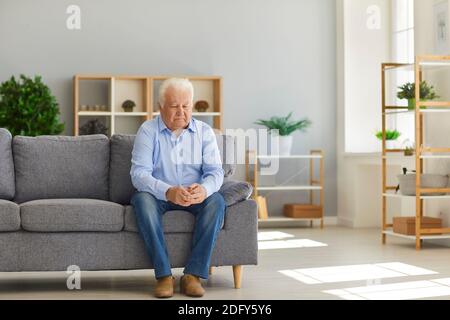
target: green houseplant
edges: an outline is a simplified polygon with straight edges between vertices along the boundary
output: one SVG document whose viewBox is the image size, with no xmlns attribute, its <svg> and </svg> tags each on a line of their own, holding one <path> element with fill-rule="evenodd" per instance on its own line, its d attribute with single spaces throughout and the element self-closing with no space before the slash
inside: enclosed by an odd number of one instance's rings
<svg viewBox="0 0 450 320">
<path fill-rule="evenodd" d="M 123 108 L 125 112 L 132 112 L 134 107 L 136 107 L 136 103 L 134 101 L 130 100 L 127 100 L 123 102 L 122 107 Z"/>
<path fill-rule="evenodd" d="M 290 150 L 291 152 L 293 138 L 292 135 L 295 131 L 300 131 L 305 132 L 307 128 L 311 126 L 312 122 L 307 118 L 297 121 L 291 120 L 292 112 L 285 117 L 272 117 L 268 120 L 264 120 L 260 119 L 255 122 L 256 124 L 264 126 L 268 129 L 270 133 L 277 131 L 279 135 L 279 151 L 280 155 L 290 155 Z"/>
<path fill-rule="evenodd" d="M 48 86 L 43 83 L 40 76 L 35 76 L 33 79 L 21 74 L 19 80 L 13 76 L 8 80 L 0 84 L 0 126 L 8 129 L 13 136 L 18 135 L 30 136 L 47 135 L 56 135 L 63 132 L 65 124 L 59 122 L 58 116 L 60 112 L 55 98 L 52 94 Z"/>
<path fill-rule="evenodd" d="M 408 99 L 408 110 L 414 110 L 416 102 L 415 97 L 415 83 L 407 83 L 402 86 L 398 87 L 401 90 L 397 94 L 398 99 Z M 429 86 L 425 80 L 420 83 L 420 97 L 421 101 L 428 100 L 433 100 L 440 97 L 436 93 L 434 87 L 430 85 Z M 421 107 L 424 108 L 426 107 Z"/>
<path fill-rule="evenodd" d="M 396 140 L 401 136 L 401 133 L 399 131 L 395 130 L 386 130 L 386 145 L 387 149 L 394 149 Z M 375 135 L 381 142 L 383 138 L 383 133 L 382 131 L 378 131 Z"/>
</svg>

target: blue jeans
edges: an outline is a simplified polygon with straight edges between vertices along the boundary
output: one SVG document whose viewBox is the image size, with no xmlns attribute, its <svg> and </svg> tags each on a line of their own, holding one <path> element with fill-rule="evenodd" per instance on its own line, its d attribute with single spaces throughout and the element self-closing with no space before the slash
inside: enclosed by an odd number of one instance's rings
<svg viewBox="0 0 450 320">
<path fill-rule="evenodd" d="M 191 212 L 195 217 L 195 226 L 194 230 L 191 255 L 184 269 L 184 274 L 188 274 L 195 275 L 204 279 L 208 278 L 210 260 L 217 236 L 222 225 L 225 213 L 225 202 L 221 194 L 216 192 L 210 196 L 201 203 L 185 207 L 157 199 L 152 194 L 145 192 L 136 192 L 131 199 L 137 221 L 138 227 L 153 265 L 157 279 L 172 275 L 169 257 L 164 237 L 164 233 L 162 221 L 162 217 L 165 212 L 175 210 L 181 210 Z"/>
</svg>

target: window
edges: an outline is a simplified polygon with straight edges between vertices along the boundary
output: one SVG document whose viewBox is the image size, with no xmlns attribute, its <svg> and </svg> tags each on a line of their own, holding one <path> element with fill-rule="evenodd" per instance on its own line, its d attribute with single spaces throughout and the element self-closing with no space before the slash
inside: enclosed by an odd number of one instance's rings
<svg viewBox="0 0 450 320">
<path fill-rule="evenodd" d="M 393 57 L 396 61 L 404 63 L 414 63 L 414 0 L 392 0 L 393 9 L 392 10 L 393 16 L 392 20 L 393 24 L 392 26 L 393 36 Z"/>
<path fill-rule="evenodd" d="M 414 63 L 415 56 L 414 51 L 414 0 L 392 0 L 392 56 L 394 62 L 407 63 Z M 403 134 L 399 140 L 402 145 L 398 146 L 403 148 L 406 141 L 414 142 L 415 138 L 414 125 L 414 113 L 409 112 L 407 113 L 398 113 L 394 115 L 389 119 L 388 126 L 396 129 Z M 414 72 L 412 68 L 411 71 L 401 70 L 394 73 L 392 77 L 393 82 L 391 96 L 396 105 L 405 105 L 405 100 L 402 101 L 396 98 L 398 87 L 408 82 L 414 82 Z"/>
</svg>

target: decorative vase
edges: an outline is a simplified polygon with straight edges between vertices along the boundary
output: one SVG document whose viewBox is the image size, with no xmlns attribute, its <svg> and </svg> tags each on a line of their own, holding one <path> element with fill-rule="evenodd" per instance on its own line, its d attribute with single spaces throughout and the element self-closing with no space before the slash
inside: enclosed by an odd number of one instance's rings
<svg viewBox="0 0 450 320">
<path fill-rule="evenodd" d="M 291 135 L 289 136 L 279 136 L 279 155 L 282 156 L 288 156 L 291 154 L 291 150 L 293 141 L 293 136 Z"/>
<path fill-rule="evenodd" d="M 208 110 L 209 106 L 208 102 L 204 100 L 200 100 L 195 103 L 194 108 L 196 110 L 199 112 L 206 112 Z"/>
</svg>

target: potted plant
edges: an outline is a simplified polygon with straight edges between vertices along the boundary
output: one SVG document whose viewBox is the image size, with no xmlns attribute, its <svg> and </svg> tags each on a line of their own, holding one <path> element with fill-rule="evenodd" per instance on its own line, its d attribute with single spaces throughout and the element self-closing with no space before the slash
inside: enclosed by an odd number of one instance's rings
<svg viewBox="0 0 450 320">
<path fill-rule="evenodd" d="M 290 120 L 292 115 L 292 111 L 288 116 L 284 117 L 273 117 L 268 120 L 263 120 L 259 119 L 255 124 L 261 125 L 266 127 L 269 131 L 271 133 L 276 130 L 279 135 L 279 155 L 290 155 L 293 139 L 292 133 L 298 130 L 299 131 L 305 132 L 306 130 L 312 123 L 309 119 L 305 119 L 298 121 L 294 121 Z"/>
<path fill-rule="evenodd" d="M 127 100 L 123 102 L 122 107 L 123 108 L 125 112 L 132 112 L 134 107 L 136 107 L 136 103 L 134 101 L 130 100 Z"/>
<path fill-rule="evenodd" d="M 401 90 L 397 94 L 398 99 L 408 99 L 408 110 L 414 110 L 416 106 L 415 93 L 415 83 L 407 83 L 402 86 L 398 87 Z M 433 100 L 440 97 L 436 93 L 433 86 L 428 85 L 426 81 L 422 81 L 420 84 L 420 97 L 421 101 L 429 100 Z M 426 108 L 425 106 L 420 108 Z"/>
<path fill-rule="evenodd" d="M 18 135 L 30 136 L 47 135 L 56 135 L 63 132 L 65 123 L 59 123 L 59 113 L 60 113 L 56 99 L 52 94 L 48 86 L 43 83 L 40 76 L 35 76 L 33 79 L 21 74 L 19 80 L 13 76 L 8 80 L 0 84 L 0 126 L 8 129 L 13 136 Z"/>
<path fill-rule="evenodd" d="M 79 132 L 80 135 L 89 135 L 100 134 L 107 135 L 108 133 L 108 129 L 99 119 L 95 119 L 89 121 L 82 126 L 80 127 Z"/>
<path fill-rule="evenodd" d="M 403 143 L 404 155 L 407 156 L 413 156 L 415 151 L 415 147 L 413 142 L 412 142 L 408 139 L 406 139 Z"/>
<path fill-rule="evenodd" d="M 389 149 L 395 149 L 396 144 L 396 140 L 401 136 L 401 133 L 399 131 L 395 130 L 386 130 L 386 148 Z M 382 141 L 383 137 L 383 133 L 382 131 L 378 131 L 376 134 L 376 136 L 378 139 Z"/>
</svg>

